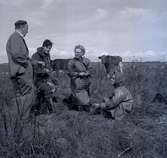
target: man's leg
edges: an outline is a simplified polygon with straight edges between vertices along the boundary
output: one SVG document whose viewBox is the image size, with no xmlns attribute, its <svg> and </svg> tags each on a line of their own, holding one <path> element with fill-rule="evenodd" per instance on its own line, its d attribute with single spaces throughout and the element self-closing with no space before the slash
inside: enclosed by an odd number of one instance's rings
<svg viewBox="0 0 167 158">
<path fill-rule="evenodd" d="M 12 108 L 11 106 L 8 112 L 9 113 L 8 116 L 9 116 L 11 121 L 10 126 L 10 135 L 14 137 L 15 141 L 18 142 L 25 136 L 26 132 L 25 128 L 26 128 L 30 120 L 30 116 L 31 108 L 34 103 L 34 93 L 35 92 L 31 91 L 29 93 L 23 96 L 16 96 L 14 99 L 14 100 Z"/>
<path fill-rule="evenodd" d="M 48 84 L 44 82 L 45 83 L 42 83 L 40 87 L 40 91 L 43 95 L 44 103 L 42 106 L 41 110 L 43 111 L 41 112 L 45 112 L 43 113 L 47 112 L 48 109 L 51 114 L 53 111 L 53 106 L 52 108 L 53 104 L 52 99 L 52 94 L 51 89 Z"/>
</svg>

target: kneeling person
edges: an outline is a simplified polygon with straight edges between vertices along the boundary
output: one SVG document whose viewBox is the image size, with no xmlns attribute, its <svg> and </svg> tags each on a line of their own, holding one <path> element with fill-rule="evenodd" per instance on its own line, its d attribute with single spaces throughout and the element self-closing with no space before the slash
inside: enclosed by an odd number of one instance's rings
<svg viewBox="0 0 167 158">
<path fill-rule="evenodd" d="M 124 86 L 123 79 L 123 74 L 120 72 L 115 72 L 110 78 L 114 87 L 114 91 L 112 96 L 108 98 L 105 98 L 104 101 L 100 106 L 102 110 L 105 117 L 110 118 L 117 120 L 122 120 L 125 115 L 131 112 L 133 103 L 133 99 L 131 94 L 129 90 Z"/>
</svg>

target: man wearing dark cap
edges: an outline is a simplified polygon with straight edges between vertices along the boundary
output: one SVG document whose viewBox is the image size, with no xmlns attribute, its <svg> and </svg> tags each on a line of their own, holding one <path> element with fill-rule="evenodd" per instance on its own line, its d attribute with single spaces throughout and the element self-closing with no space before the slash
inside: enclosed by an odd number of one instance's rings
<svg viewBox="0 0 167 158">
<path fill-rule="evenodd" d="M 8 58 L 9 72 L 11 80 L 13 84 L 15 95 L 16 96 L 17 116 L 21 118 L 18 119 L 26 120 L 29 116 L 30 111 L 31 107 L 34 102 L 34 95 L 33 76 L 32 66 L 29 57 L 29 51 L 25 41 L 24 38 L 28 32 L 28 26 L 27 22 L 23 20 L 20 20 L 15 22 L 15 31 L 9 38 L 6 45 L 6 49 Z"/>
<path fill-rule="evenodd" d="M 91 72 L 92 68 L 91 63 L 89 59 L 84 57 L 85 53 L 85 48 L 81 45 L 76 45 L 74 49 L 75 57 L 71 60 L 69 61 L 68 66 L 69 75 L 71 79 L 71 85 L 72 95 L 75 101 L 76 101 L 76 105 L 79 111 L 80 110 L 84 110 L 88 111 L 89 109 L 90 103 L 89 94 L 90 80 Z M 73 105 L 75 104 L 73 103 L 72 103 Z"/>
</svg>

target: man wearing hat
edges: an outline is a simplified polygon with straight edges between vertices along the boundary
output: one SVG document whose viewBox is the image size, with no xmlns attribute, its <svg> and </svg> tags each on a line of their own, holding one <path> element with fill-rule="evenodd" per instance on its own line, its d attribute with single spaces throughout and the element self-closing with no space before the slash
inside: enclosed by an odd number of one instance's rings
<svg viewBox="0 0 167 158">
<path fill-rule="evenodd" d="M 8 40 L 6 45 L 6 49 L 8 58 L 9 72 L 11 80 L 12 81 L 15 94 L 16 98 L 16 103 L 15 107 L 17 115 L 21 120 L 26 120 L 29 116 L 31 108 L 34 102 L 34 95 L 33 76 L 33 72 L 31 63 L 29 57 L 29 51 L 25 41 L 24 38 L 28 32 L 28 26 L 27 22 L 23 20 L 20 20 L 15 22 L 15 32 L 11 34 L 11 35 Z"/>
<path fill-rule="evenodd" d="M 85 48 L 81 45 L 76 45 L 74 49 L 75 57 L 69 61 L 68 66 L 69 75 L 71 79 L 71 85 L 72 95 L 75 101 L 76 105 L 76 106 L 78 109 L 79 110 L 84 110 L 88 111 L 89 109 L 90 104 L 89 93 L 90 84 L 91 70 L 92 69 L 90 60 L 88 58 L 84 57 L 85 53 Z"/>
</svg>

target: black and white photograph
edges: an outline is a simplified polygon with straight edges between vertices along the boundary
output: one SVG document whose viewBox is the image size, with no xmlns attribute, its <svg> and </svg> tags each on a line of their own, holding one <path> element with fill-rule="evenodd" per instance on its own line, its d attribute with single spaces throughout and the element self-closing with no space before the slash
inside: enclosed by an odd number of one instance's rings
<svg viewBox="0 0 167 158">
<path fill-rule="evenodd" d="M 0 117 L 0 158 L 167 158 L 167 0 L 132 0 L 0 0 Z"/>
</svg>

